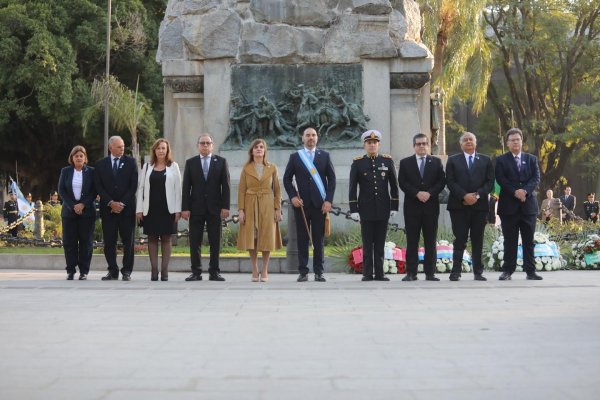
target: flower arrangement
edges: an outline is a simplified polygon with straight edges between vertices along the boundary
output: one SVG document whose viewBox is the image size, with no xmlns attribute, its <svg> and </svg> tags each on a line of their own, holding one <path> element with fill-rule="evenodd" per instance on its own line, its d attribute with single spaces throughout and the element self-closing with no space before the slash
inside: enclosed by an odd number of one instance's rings
<svg viewBox="0 0 600 400">
<path fill-rule="evenodd" d="M 590 234 L 578 242 L 572 245 L 571 252 L 573 259 L 572 261 L 577 269 L 600 269 L 600 236 L 596 234 Z"/>
<path fill-rule="evenodd" d="M 436 247 L 437 252 L 436 269 L 437 273 L 451 272 L 453 267 L 453 246 L 448 240 L 438 240 Z M 463 255 L 462 272 L 470 272 L 472 269 L 472 260 L 470 254 L 465 250 Z M 419 262 L 418 271 L 423 273 L 424 248 L 419 248 Z"/>
<path fill-rule="evenodd" d="M 384 273 L 392 274 L 405 273 L 405 250 L 398 248 L 394 242 L 386 242 L 384 250 L 384 262 L 383 267 Z M 363 250 L 362 246 L 357 246 L 352 249 L 348 257 L 348 265 L 354 273 L 362 273 L 363 269 Z"/>
<path fill-rule="evenodd" d="M 566 262 L 561 255 L 559 247 L 555 242 L 550 240 L 549 236 L 546 233 L 538 231 L 534 233 L 534 253 L 536 270 L 541 271 L 549 271 L 561 269 L 566 266 Z M 504 237 L 500 235 L 496 239 L 492 244 L 487 254 L 488 261 L 487 268 L 491 270 L 500 270 L 502 265 L 504 254 Z M 522 248 L 521 239 L 519 236 L 517 255 L 517 264 L 516 271 L 519 272 L 523 271 L 523 253 Z"/>
</svg>

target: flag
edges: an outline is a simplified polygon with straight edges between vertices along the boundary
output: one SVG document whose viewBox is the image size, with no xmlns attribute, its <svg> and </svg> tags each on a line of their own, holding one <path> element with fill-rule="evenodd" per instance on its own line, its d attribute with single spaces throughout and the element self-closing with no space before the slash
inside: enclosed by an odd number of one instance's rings
<svg viewBox="0 0 600 400">
<path fill-rule="evenodd" d="M 19 218 L 30 212 L 33 207 L 26 199 L 18 186 L 14 180 L 9 176 L 11 182 L 10 185 L 10 191 L 16 194 L 19 214 Z M 26 228 L 32 229 L 35 221 L 34 213 L 32 213 L 22 222 Z"/>
</svg>

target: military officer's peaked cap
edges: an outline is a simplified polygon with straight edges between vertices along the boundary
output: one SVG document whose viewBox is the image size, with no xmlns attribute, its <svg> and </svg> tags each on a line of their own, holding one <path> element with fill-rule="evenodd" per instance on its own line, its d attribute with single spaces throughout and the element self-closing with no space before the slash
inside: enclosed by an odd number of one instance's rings
<svg viewBox="0 0 600 400">
<path fill-rule="evenodd" d="M 365 132 L 361 135 L 362 142 L 363 141 L 364 142 L 368 140 L 374 140 L 381 141 L 381 137 L 382 135 L 379 131 L 375 130 L 369 130 Z"/>
</svg>

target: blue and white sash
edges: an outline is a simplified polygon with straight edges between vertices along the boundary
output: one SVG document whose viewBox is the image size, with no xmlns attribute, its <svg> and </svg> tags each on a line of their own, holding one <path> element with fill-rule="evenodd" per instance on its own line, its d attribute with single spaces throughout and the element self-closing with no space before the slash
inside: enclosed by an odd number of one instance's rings
<svg viewBox="0 0 600 400">
<path fill-rule="evenodd" d="M 305 150 L 303 149 L 298 151 L 299 156 L 306 168 L 312 177 L 324 201 L 326 197 L 326 193 L 324 185 L 322 180 L 316 169 L 314 164 L 307 155 Z"/>
</svg>

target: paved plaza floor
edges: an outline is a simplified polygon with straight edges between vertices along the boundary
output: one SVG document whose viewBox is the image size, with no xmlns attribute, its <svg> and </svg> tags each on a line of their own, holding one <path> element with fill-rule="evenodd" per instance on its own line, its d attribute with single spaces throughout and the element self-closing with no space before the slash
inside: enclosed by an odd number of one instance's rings
<svg viewBox="0 0 600 400">
<path fill-rule="evenodd" d="M 169 282 L 149 282 L 149 272 L 134 273 L 132 282 L 100 282 L 101 272 L 92 272 L 88 281 L 66 281 L 63 271 L 0 270 L 0 399 L 109 399 L 270 399 L 285 400 L 304 399 L 598 399 L 600 394 L 600 271 L 560 271 L 543 274 L 544 281 L 526 281 L 524 273 L 516 273 L 512 281 L 498 282 L 498 273 L 487 273 L 488 282 L 475 282 L 469 274 L 459 282 L 449 282 L 446 274 L 441 282 L 400 282 L 401 276 L 393 276 L 391 282 L 360 282 L 358 275 L 328 274 L 326 283 L 296 283 L 294 275 L 272 274 L 268 283 L 252 283 L 248 274 L 226 274 L 227 282 L 185 282 L 186 273 L 172 273 Z"/>
</svg>

